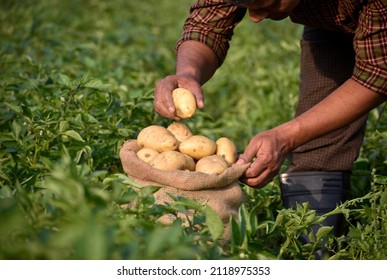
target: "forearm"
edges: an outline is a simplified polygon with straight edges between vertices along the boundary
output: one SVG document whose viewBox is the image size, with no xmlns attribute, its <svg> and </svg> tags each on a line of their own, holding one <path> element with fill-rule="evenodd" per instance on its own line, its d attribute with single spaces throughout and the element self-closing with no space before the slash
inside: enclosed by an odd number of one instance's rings
<svg viewBox="0 0 387 280">
<path fill-rule="evenodd" d="M 351 79 L 349 79 L 340 87 L 328 97 L 324 100 L 303 114 L 292 120 L 280 126 L 279 129 L 284 130 L 284 136 L 289 139 L 289 146 L 290 150 L 294 149 L 303 144 L 315 138 L 333 131 L 347 125 L 368 113 L 371 110 L 387 100 L 387 96 L 382 96 L 375 93 Z"/>
<path fill-rule="evenodd" d="M 210 79 L 214 74 L 218 67 L 218 60 L 216 54 L 207 46 L 199 42 L 195 41 L 186 41 L 180 45 L 177 53 L 176 68 L 176 75 L 189 76 L 196 80 L 202 85 Z"/>
</svg>

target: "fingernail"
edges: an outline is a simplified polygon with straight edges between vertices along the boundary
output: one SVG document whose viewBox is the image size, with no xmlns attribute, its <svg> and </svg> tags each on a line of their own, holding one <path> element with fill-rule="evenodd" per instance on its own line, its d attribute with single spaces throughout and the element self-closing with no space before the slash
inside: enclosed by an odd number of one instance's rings
<svg viewBox="0 0 387 280">
<path fill-rule="evenodd" d="M 243 159 L 238 159 L 236 163 L 237 164 L 241 165 L 246 163 L 245 162 Z"/>
</svg>

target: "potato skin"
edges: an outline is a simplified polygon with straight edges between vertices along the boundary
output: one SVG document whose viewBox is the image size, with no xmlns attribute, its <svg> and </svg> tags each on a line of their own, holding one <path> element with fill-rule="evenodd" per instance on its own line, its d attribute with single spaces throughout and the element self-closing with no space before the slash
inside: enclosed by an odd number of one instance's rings
<svg viewBox="0 0 387 280">
<path fill-rule="evenodd" d="M 176 88 L 176 89 L 172 91 L 172 96 L 173 100 L 176 110 L 176 115 L 181 118 L 183 118 L 183 119 L 192 117 L 196 112 L 196 99 L 192 92 L 186 89 L 182 88 Z"/>
<path fill-rule="evenodd" d="M 193 158 L 193 159 L 198 160 L 204 157 L 215 154 L 216 148 L 216 142 L 211 139 L 207 137 L 199 135 L 193 135 L 193 136 L 189 138 L 181 143 L 180 142 L 179 148 L 180 152 L 188 155 Z"/>
<path fill-rule="evenodd" d="M 217 145 L 216 154 L 223 157 L 227 162 L 230 166 L 237 161 L 238 153 L 236 145 L 229 139 L 225 137 L 220 137 L 216 142 Z"/>
<path fill-rule="evenodd" d="M 209 174 L 220 174 L 224 172 L 229 166 L 225 159 L 221 156 L 216 155 L 212 155 L 210 156 L 204 157 L 199 160 L 196 164 L 196 166 L 195 171 L 204 173 Z"/>
<path fill-rule="evenodd" d="M 159 154 L 159 152 L 155 150 L 148 148 L 142 148 L 136 153 L 139 158 L 140 159 L 145 162 L 148 163 L 150 163 L 153 159 L 153 158 Z"/>
<path fill-rule="evenodd" d="M 184 155 L 186 158 L 186 164 L 185 169 L 191 171 L 195 171 L 196 165 L 196 164 L 193 158 L 188 155 L 184 154 L 181 155 Z"/>
<path fill-rule="evenodd" d="M 193 135 L 188 126 L 183 123 L 179 122 L 174 122 L 167 127 L 167 130 L 171 132 L 172 134 L 178 141 L 180 143 L 186 140 L 192 136 L 194 136 Z"/>
<path fill-rule="evenodd" d="M 184 155 L 177 151 L 165 151 L 154 157 L 150 164 L 152 167 L 163 170 L 184 170 L 186 166 L 186 158 Z"/>
<path fill-rule="evenodd" d="M 137 144 L 142 148 L 150 148 L 159 152 L 169 151 L 173 150 L 177 150 L 178 146 L 178 142 L 176 138 L 172 135 L 173 134 L 164 127 L 156 125 L 151 125 L 141 130 L 137 138 Z"/>
</svg>

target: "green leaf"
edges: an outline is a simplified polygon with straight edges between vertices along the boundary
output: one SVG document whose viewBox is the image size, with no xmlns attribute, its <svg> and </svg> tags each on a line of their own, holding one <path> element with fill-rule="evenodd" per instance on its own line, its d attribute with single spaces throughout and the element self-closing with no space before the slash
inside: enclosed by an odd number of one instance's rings
<svg viewBox="0 0 387 280">
<path fill-rule="evenodd" d="M 72 88 L 73 84 L 72 86 L 70 78 L 67 75 L 63 74 L 59 74 L 60 79 L 60 83 L 69 88 Z"/>
<path fill-rule="evenodd" d="M 64 121 L 60 121 L 59 126 L 59 131 L 62 132 L 66 131 L 69 127 L 69 125 L 68 121 L 62 120 Z"/>
<path fill-rule="evenodd" d="M 162 187 L 158 186 L 146 185 L 148 186 L 144 186 L 140 188 L 140 197 L 147 197 L 152 195 L 156 192 Z"/>
<path fill-rule="evenodd" d="M 6 102 L 3 103 L 12 110 L 18 113 L 22 113 L 22 108 L 20 106 Z"/>
<path fill-rule="evenodd" d="M 5 186 L 5 187 L 0 188 L 0 199 L 8 198 L 12 198 L 13 197 L 13 193 L 12 191 L 9 187 Z"/>
<path fill-rule="evenodd" d="M 239 246 L 241 245 L 243 241 L 243 237 L 241 233 L 241 231 L 237 222 L 235 218 L 231 215 L 229 223 L 230 231 L 230 238 L 231 244 L 233 244 L 235 246 Z"/>
<path fill-rule="evenodd" d="M 387 176 L 374 176 L 373 180 L 374 180 L 375 183 L 381 184 L 383 185 L 387 185 Z"/>
<path fill-rule="evenodd" d="M 254 207 L 250 212 L 249 217 L 248 230 L 250 235 L 253 236 L 255 233 L 257 229 L 258 224 L 257 211 L 258 207 Z"/>
<path fill-rule="evenodd" d="M 92 79 L 88 81 L 84 84 L 84 87 L 89 88 L 96 89 L 102 91 L 107 89 L 108 87 L 108 85 L 104 84 L 99 80 L 95 79 Z"/>
<path fill-rule="evenodd" d="M 239 208 L 239 221 L 241 233 L 242 236 L 245 236 L 249 226 L 248 224 L 249 218 L 249 214 L 244 204 Z"/>
<path fill-rule="evenodd" d="M 81 142 L 85 142 L 82 138 L 79 133 L 73 130 L 68 130 L 62 133 L 62 134 L 70 137 L 76 140 Z"/>
<path fill-rule="evenodd" d="M 198 211 L 202 208 L 202 204 L 198 203 L 197 201 L 185 198 L 184 197 L 174 196 L 170 194 L 168 194 L 174 201 L 172 204 L 172 206 L 183 206 L 187 209 L 193 209 L 197 211 Z"/>
<path fill-rule="evenodd" d="M 315 243 L 316 241 L 315 235 L 313 231 L 310 231 L 308 235 L 308 238 L 310 242 Z"/>
<path fill-rule="evenodd" d="M 316 212 L 314 211 L 308 211 L 305 216 L 305 223 L 308 225 L 312 224 L 315 219 L 316 215 Z"/>
<path fill-rule="evenodd" d="M 282 224 L 284 220 L 284 215 L 281 211 L 280 214 L 279 212 L 276 218 L 276 222 L 275 220 L 276 224 Z"/>
<path fill-rule="evenodd" d="M 387 139 L 387 132 L 378 132 L 383 138 Z"/>
<path fill-rule="evenodd" d="M 323 226 L 320 228 L 319 229 L 316 234 L 316 239 L 319 240 L 323 237 L 327 235 L 328 233 L 332 231 L 333 227 L 331 226 Z"/>
<path fill-rule="evenodd" d="M 224 231 L 224 225 L 222 221 L 219 216 L 213 208 L 208 205 L 206 205 L 203 210 L 205 214 L 206 218 L 206 224 L 214 240 L 216 240 L 222 238 Z"/>
<path fill-rule="evenodd" d="M 19 139 L 21 134 L 22 128 L 22 127 L 19 123 L 14 120 L 11 125 L 11 128 L 15 137 L 15 139 Z"/>
</svg>

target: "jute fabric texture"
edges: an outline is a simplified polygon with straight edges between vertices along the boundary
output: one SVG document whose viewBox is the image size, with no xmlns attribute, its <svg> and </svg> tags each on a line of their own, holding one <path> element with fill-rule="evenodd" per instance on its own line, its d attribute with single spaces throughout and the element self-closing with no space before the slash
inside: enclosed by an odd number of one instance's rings
<svg viewBox="0 0 387 280">
<path fill-rule="evenodd" d="M 161 187 L 154 195 L 157 204 L 162 204 L 174 202 L 168 194 L 183 197 L 194 200 L 204 205 L 206 204 L 215 210 L 223 222 L 225 227 L 225 239 L 229 238 L 228 226 L 230 215 L 236 217 L 239 209 L 245 199 L 244 193 L 239 183 L 238 179 L 244 172 L 248 168 L 249 164 L 241 165 L 233 165 L 220 175 L 188 171 L 189 170 L 175 170 L 169 171 L 157 169 L 139 159 L 135 153 L 140 149 L 135 140 L 127 140 L 122 146 L 120 150 L 120 157 L 123 169 L 127 176 L 142 186 L 159 186 Z M 167 224 L 173 222 L 171 215 L 165 215 L 160 220 Z M 178 217 L 186 218 L 186 212 Z"/>
</svg>

